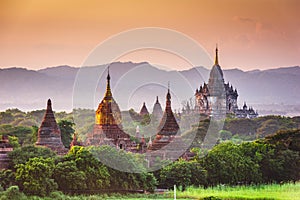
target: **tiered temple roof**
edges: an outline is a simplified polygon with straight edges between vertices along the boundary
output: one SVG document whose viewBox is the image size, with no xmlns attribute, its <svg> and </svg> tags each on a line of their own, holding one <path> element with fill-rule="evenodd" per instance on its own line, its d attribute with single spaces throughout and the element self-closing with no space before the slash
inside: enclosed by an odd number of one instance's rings
<svg viewBox="0 0 300 200">
<path fill-rule="evenodd" d="M 163 117 L 160 122 L 160 124 L 158 128 L 158 132 L 151 146 L 149 146 L 148 150 L 153 151 L 159 150 L 170 143 L 175 137 L 179 132 L 180 130 L 172 110 L 171 107 L 171 97 L 169 89 L 168 88 L 168 92 L 166 96 L 166 107 L 164 112 Z"/>
<path fill-rule="evenodd" d="M 36 144 L 38 146 L 43 146 L 47 147 L 56 152 L 59 154 L 63 154 L 67 152 L 67 150 L 64 146 L 61 140 L 61 132 L 56 122 L 52 108 L 51 101 L 52 100 L 48 99 L 47 106 L 47 108 L 42 122 L 40 127 L 38 131 L 38 138 Z"/>
<path fill-rule="evenodd" d="M 114 145 L 121 149 L 125 149 L 131 145 L 130 136 L 123 131 L 121 124 L 121 113 L 118 105 L 114 99 L 111 92 L 110 83 L 110 79 L 109 68 L 108 70 L 106 91 L 103 99 L 99 105 L 96 114 L 96 118 L 93 132 L 91 137 L 87 141 L 87 145 L 101 145 L 105 144 L 110 145 Z"/>
<path fill-rule="evenodd" d="M 179 130 L 179 126 L 176 120 L 171 107 L 171 97 L 169 89 L 168 88 L 168 92 L 166 96 L 166 105 L 165 110 L 163 114 L 163 116 L 158 127 L 158 131 L 160 131 L 156 134 L 160 135 L 164 135 L 168 136 L 172 135 L 176 135 Z"/>
</svg>

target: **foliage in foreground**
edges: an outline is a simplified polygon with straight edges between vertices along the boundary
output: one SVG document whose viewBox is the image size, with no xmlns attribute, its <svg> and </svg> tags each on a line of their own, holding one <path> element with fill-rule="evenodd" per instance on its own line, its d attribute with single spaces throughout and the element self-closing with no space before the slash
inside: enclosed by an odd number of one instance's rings
<svg viewBox="0 0 300 200">
<path fill-rule="evenodd" d="M 254 185 L 295 181 L 300 180 L 300 130 L 291 130 L 289 131 L 281 131 L 276 134 L 265 139 L 252 142 L 245 142 L 241 144 L 235 144 L 231 142 L 226 142 L 219 144 L 209 151 L 207 155 L 203 156 L 200 149 L 196 150 L 198 153 L 195 159 L 191 161 L 181 160 L 171 163 L 153 174 L 146 171 L 145 167 L 145 160 L 143 155 L 130 153 L 107 146 L 95 147 L 82 147 L 76 146 L 71 149 L 68 154 L 62 157 L 58 157 L 47 148 L 29 146 L 18 148 L 9 154 L 11 160 L 10 169 L 0 171 L 0 184 L 4 190 L 13 185 L 17 185 L 21 191 L 28 195 L 50 196 L 52 191 L 58 190 L 66 194 L 91 194 L 103 192 L 113 189 L 124 190 L 142 190 L 153 191 L 155 187 L 158 183 L 160 188 L 172 189 L 175 184 L 183 190 L 189 186 L 204 187 L 222 185 Z M 105 166 L 104 162 L 110 162 L 112 158 L 114 161 L 113 165 Z M 118 171 L 113 167 L 121 167 L 123 171 Z M 141 173 L 130 173 L 133 171 L 138 171 Z"/>
<path fill-rule="evenodd" d="M 16 149 L 8 154 L 11 160 L 10 169 L 0 170 L 0 185 L 5 189 L 13 185 L 17 185 L 21 191 L 28 195 L 49 196 L 50 193 L 56 190 L 71 194 L 91 194 L 113 189 L 116 190 L 142 190 L 153 191 L 157 183 L 154 176 L 146 171 L 140 160 L 144 160 L 137 155 L 131 154 L 124 151 L 118 151 L 114 148 L 109 146 L 93 147 L 86 147 L 74 146 L 67 155 L 60 157 L 56 156 L 52 151 L 47 148 L 31 146 L 27 146 Z M 121 171 L 106 166 L 97 159 L 97 155 L 103 156 L 105 153 L 108 158 L 112 158 L 116 159 L 117 163 L 121 164 L 120 160 L 126 161 L 130 164 L 129 167 L 140 171 L 140 173 L 133 173 Z"/>
</svg>

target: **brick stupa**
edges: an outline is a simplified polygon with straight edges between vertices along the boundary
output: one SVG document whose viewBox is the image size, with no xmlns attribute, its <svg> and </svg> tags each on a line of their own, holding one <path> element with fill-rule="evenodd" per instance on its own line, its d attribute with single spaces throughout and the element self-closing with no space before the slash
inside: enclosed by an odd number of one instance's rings
<svg viewBox="0 0 300 200">
<path fill-rule="evenodd" d="M 142 107 L 140 111 L 140 116 L 142 116 L 142 117 L 146 115 L 149 115 L 148 109 L 147 108 L 145 102 L 144 102 Z"/>
<path fill-rule="evenodd" d="M 180 134 L 180 129 L 173 112 L 171 106 L 171 97 L 169 89 L 168 88 L 168 92 L 166 96 L 166 105 L 165 110 L 163 114 L 163 116 L 158 127 L 158 131 L 154 140 L 151 146 L 149 146 L 148 150 L 153 151 L 159 150 L 174 140 L 174 138 L 178 137 Z"/>
<path fill-rule="evenodd" d="M 180 129 L 173 112 L 171 106 L 171 96 L 169 88 L 166 97 L 166 105 L 164 113 L 162 118 L 158 127 L 158 131 L 155 138 L 151 144 L 149 141 L 147 152 L 147 159 L 151 162 L 148 164 L 153 165 L 156 158 L 166 159 L 171 160 L 176 160 L 185 153 L 186 146 L 183 141 L 180 135 Z"/>
<path fill-rule="evenodd" d="M 59 127 L 56 122 L 53 111 L 52 112 L 51 100 L 49 99 L 48 98 L 47 107 L 42 123 L 38 131 L 38 138 L 36 144 L 38 146 L 44 146 L 49 148 L 59 154 L 64 154 L 68 151 L 67 150 L 64 146 L 61 140 L 61 132 Z"/>
</svg>

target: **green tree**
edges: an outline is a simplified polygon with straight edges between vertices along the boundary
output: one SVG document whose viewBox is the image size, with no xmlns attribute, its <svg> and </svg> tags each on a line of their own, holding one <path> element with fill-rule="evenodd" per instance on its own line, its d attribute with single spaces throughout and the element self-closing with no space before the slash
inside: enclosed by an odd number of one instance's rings
<svg viewBox="0 0 300 200">
<path fill-rule="evenodd" d="M 41 158 L 32 158 L 27 162 L 25 164 L 21 164 L 17 165 L 16 177 L 16 181 L 17 181 L 19 186 L 25 194 L 30 195 L 35 195 L 44 196 L 48 195 L 53 191 L 57 190 L 57 185 L 54 180 L 54 179 L 51 178 L 53 173 L 54 167 L 54 160 L 51 158 L 43 158 L 39 157 Z"/>
<path fill-rule="evenodd" d="M 239 145 L 234 144 L 231 142 L 224 142 L 214 147 L 202 160 L 202 164 L 208 172 L 208 180 L 209 184 L 213 185 L 222 184 L 228 184 L 235 185 L 241 183 L 245 184 L 254 182 L 256 183 L 261 181 L 261 176 L 260 167 L 258 163 L 253 160 L 251 156 L 248 156 L 244 154 Z"/>
<path fill-rule="evenodd" d="M 59 162 L 55 167 L 53 175 L 54 179 L 58 185 L 59 190 L 65 193 L 68 193 L 75 192 L 78 190 L 82 190 L 86 189 L 86 177 L 85 172 L 78 169 L 75 161 L 72 160 L 70 161 Z"/>
<path fill-rule="evenodd" d="M 110 188 L 126 189 L 131 189 L 135 190 L 140 189 L 151 191 L 154 190 L 157 183 L 155 178 L 152 173 L 148 173 L 145 167 L 146 163 L 143 155 L 137 154 L 129 153 L 123 150 L 117 150 L 116 148 L 109 146 L 101 146 L 99 147 L 91 147 L 90 150 L 95 158 L 99 160 L 104 163 L 109 163 L 108 169 L 110 177 Z"/>
<path fill-rule="evenodd" d="M 186 187 L 193 185 L 197 186 L 202 185 L 206 185 L 206 171 L 202 168 L 198 162 L 194 161 L 186 161 L 182 159 L 179 159 L 179 161 L 176 161 L 169 165 L 163 168 L 160 173 L 160 187 L 171 189 L 169 188 L 173 188 L 174 185 L 181 186 L 182 190 L 185 190 Z"/>
<path fill-rule="evenodd" d="M 30 137 L 31 144 L 35 144 L 37 142 L 38 134 L 38 129 L 40 129 L 36 126 L 32 126 L 31 128 L 32 130 L 31 139 Z"/>
<path fill-rule="evenodd" d="M 223 140 L 230 140 L 232 136 L 232 133 L 230 131 L 224 130 L 222 130 L 218 133 L 220 133 L 220 138 Z"/>
<path fill-rule="evenodd" d="M 12 122 L 13 122 L 14 118 L 11 112 L 7 111 L 5 112 L 0 112 L 0 124 L 8 124 Z"/>
<path fill-rule="evenodd" d="M 15 185 L 14 185 L 12 186 L 11 186 L 5 191 L 0 195 L 0 199 L 3 200 L 25 200 L 28 198 L 24 195 L 25 194 L 19 191 L 19 187 Z"/>
<path fill-rule="evenodd" d="M 276 133 L 265 138 L 265 143 L 272 147 L 272 151 L 270 151 L 269 155 L 263 161 L 262 165 L 261 165 L 264 177 L 265 182 L 279 182 L 283 181 L 285 182 L 292 181 L 296 181 L 300 179 L 300 154 L 299 156 L 300 148 L 300 130 L 289 130 L 283 131 L 283 130 Z"/>
<path fill-rule="evenodd" d="M 268 143 L 275 145 L 277 149 L 282 150 L 290 149 L 291 150 L 300 152 L 300 130 L 293 129 L 291 130 L 285 130 L 277 131 L 275 134 L 267 136 L 265 140 Z"/>
<path fill-rule="evenodd" d="M 3 169 L 1 170 L 0 171 L 0 186 L 1 186 L 5 189 L 6 189 L 11 186 L 15 184 L 15 176 L 13 171 L 9 169 Z"/>
<path fill-rule="evenodd" d="M 65 120 L 60 120 L 58 123 L 59 127 L 61 131 L 61 134 L 62 142 L 66 148 L 69 148 L 70 146 L 71 140 L 72 142 L 72 137 L 75 131 L 73 128 L 73 127 L 75 124 L 73 122 Z"/>
<path fill-rule="evenodd" d="M 74 160 L 79 171 L 83 171 L 85 173 L 86 179 L 85 178 L 86 187 L 91 190 L 96 190 L 106 188 L 109 186 L 110 182 L 109 176 L 110 177 L 107 167 L 97 160 L 91 153 L 88 149 L 84 147 L 74 146 L 65 157 L 64 159 L 69 161 Z"/>
<path fill-rule="evenodd" d="M 12 145 L 12 146 L 14 149 L 20 147 L 19 141 L 17 137 L 13 136 L 8 136 L 9 144 Z"/>
<path fill-rule="evenodd" d="M 46 158 L 53 158 L 55 157 L 55 153 L 48 148 L 44 147 L 29 146 L 25 146 L 25 147 L 18 148 L 13 150 L 13 151 L 8 153 L 8 155 L 10 159 L 10 168 L 12 169 L 17 165 L 21 164 L 25 164 L 31 158 L 39 157 Z"/>
<path fill-rule="evenodd" d="M 19 141 L 20 145 L 21 144 L 25 143 L 28 137 L 31 136 L 32 132 L 31 128 L 29 127 L 17 126 L 13 126 L 9 124 L 2 124 L 4 125 L 0 125 L 0 134 L 2 135 L 6 135 L 18 137 Z"/>
</svg>

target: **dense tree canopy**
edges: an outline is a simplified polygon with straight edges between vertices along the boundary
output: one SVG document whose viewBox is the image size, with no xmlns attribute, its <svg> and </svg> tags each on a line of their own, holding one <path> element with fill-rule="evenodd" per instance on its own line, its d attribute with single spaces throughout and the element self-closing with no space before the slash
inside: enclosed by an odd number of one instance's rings
<svg viewBox="0 0 300 200">
<path fill-rule="evenodd" d="M 53 191 L 57 189 L 57 184 L 52 177 L 53 172 L 54 168 L 54 160 L 51 158 L 46 158 L 36 157 L 30 159 L 24 164 L 20 164 L 15 168 L 17 168 L 16 175 L 16 182 L 17 180 L 19 186 L 24 193 L 31 195 L 38 195 L 43 196 L 48 195 Z"/>
<path fill-rule="evenodd" d="M 67 148 L 71 147 L 70 146 L 71 140 L 72 142 L 72 137 L 75 132 L 75 129 L 74 131 L 73 126 L 76 125 L 72 122 L 67 120 L 60 120 L 58 123 L 58 125 L 61 131 L 61 136 L 63 145 Z"/>
<path fill-rule="evenodd" d="M 206 185 L 206 170 L 204 170 L 198 162 L 194 161 L 186 161 L 182 159 L 179 159 L 179 161 L 177 161 L 163 168 L 160 172 L 160 187 L 171 189 L 174 185 L 181 186 L 181 190 L 185 190 L 185 188 L 192 185 L 197 186 L 202 185 Z"/>
</svg>

